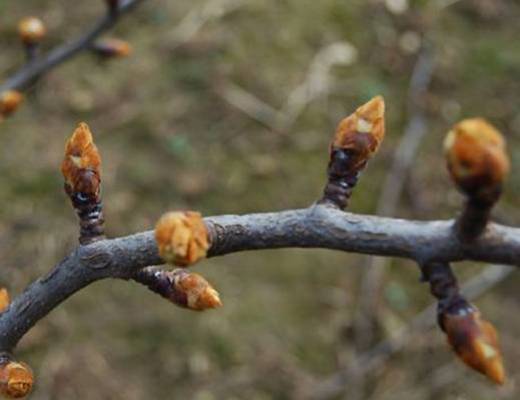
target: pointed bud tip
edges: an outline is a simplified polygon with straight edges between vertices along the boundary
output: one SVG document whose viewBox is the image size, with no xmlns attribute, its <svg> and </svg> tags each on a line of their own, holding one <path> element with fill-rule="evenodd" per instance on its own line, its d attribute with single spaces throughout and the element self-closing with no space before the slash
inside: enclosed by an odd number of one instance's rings
<svg viewBox="0 0 520 400">
<path fill-rule="evenodd" d="M 182 305 L 192 310 L 199 311 L 221 307 L 222 303 L 219 294 L 205 278 L 199 274 L 186 271 L 182 269 L 173 271 L 173 284 L 175 289 L 185 301 Z"/>
<path fill-rule="evenodd" d="M 353 114 L 342 120 L 338 126 L 332 145 L 332 147 L 344 149 L 349 151 L 356 155 L 360 163 L 367 161 L 378 149 L 385 135 L 385 124 L 384 120 L 385 114 L 385 104 L 383 96 L 377 96 L 372 99 L 357 109 Z"/>
<path fill-rule="evenodd" d="M 498 336 L 496 331 L 492 324 L 482 319 L 479 311 L 475 309 L 475 311 L 468 314 L 455 315 L 449 314 L 445 315 L 443 321 L 449 344 L 457 355 L 465 364 L 486 376 L 494 382 L 502 385 L 505 381 L 505 372 L 498 340 Z"/>
<path fill-rule="evenodd" d="M 97 148 L 93 140 L 93 137 L 89 127 L 85 122 L 80 122 L 66 144 L 64 158 L 61 167 L 62 173 L 66 182 L 70 187 L 73 192 L 82 192 L 90 194 L 95 194 L 99 192 L 101 168 L 101 157 Z"/>
</svg>

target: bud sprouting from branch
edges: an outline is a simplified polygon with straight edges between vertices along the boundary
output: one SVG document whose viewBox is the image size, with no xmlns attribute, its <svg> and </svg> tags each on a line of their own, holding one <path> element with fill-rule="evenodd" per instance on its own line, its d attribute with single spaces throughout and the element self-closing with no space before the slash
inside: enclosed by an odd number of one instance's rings
<svg viewBox="0 0 520 400">
<path fill-rule="evenodd" d="M 159 251 L 160 256 L 168 263 L 180 266 L 189 266 L 206 257 L 206 254 L 209 247 L 208 236 L 208 232 L 200 213 L 191 211 L 184 212 L 170 212 L 163 215 L 159 220 L 155 229 L 155 236 Z"/>
<path fill-rule="evenodd" d="M 23 95 L 19 91 L 13 90 L 8 90 L 1 93 L 0 96 L 0 122 L 4 118 L 8 117 L 16 111 L 23 100 Z"/>
<path fill-rule="evenodd" d="M 477 308 L 466 300 L 460 292 L 456 278 L 449 264 L 437 262 L 425 264 L 422 268 L 425 279 L 429 282 L 431 292 L 438 300 L 438 322 L 441 329 L 446 333 L 448 341 L 453 350 L 462 361 L 472 368 L 485 375 L 498 384 L 502 384 L 506 378 L 496 331 L 492 324 L 482 319 L 481 315 Z"/>
<path fill-rule="evenodd" d="M 505 373 L 502 360 L 501 352 L 499 346 L 497 332 L 491 323 L 482 319 L 479 311 L 473 306 L 456 313 L 445 313 L 442 318 L 444 329 L 447 335 L 448 341 L 454 351 L 464 363 L 486 376 L 497 384 L 503 384 L 505 380 Z"/>
<path fill-rule="evenodd" d="M 481 197 L 494 192 L 500 188 L 509 171 L 509 160 L 505 148 L 505 140 L 498 130 L 483 119 L 476 118 L 465 120 L 459 123 L 447 134 L 444 145 L 449 171 L 452 178 L 462 192 L 471 197 Z"/>
<path fill-rule="evenodd" d="M 130 44 L 126 41 L 115 38 L 106 38 L 98 41 L 92 45 L 92 50 L 97 54 L 105 58 L 121 58 L 128 57 L 132 52 L 132 48 Z"/>
<path fill-rule="evenodd" d="M 2 355 L 0 359 L 0 394 L 6 398 L 11 399 L 16 399 L 26 397 L 31 392 L 34 381 L 33 373 L 30 367 L 25 363 L 13 361 L 8 356 Z"/>
<path fill-rule="evenodd" d="M 44 24 L 41 19 L 34 17 L 26 17 L 20 21 L 18 26 L 18 30 L 20 37 L 25 45 L 35 45 L 40 43 L 45 36 L 47 32 L 46 28 Z"/>
<path fill-rule="evenodd" d="M 7 289 L 3 288 L 0 288 L 0 313 L 4 312 L 9 306 L 10 302 L 10 297 L 8 292 Z"/>
<path fill-rule="evenodd" d="M 185 308 L 192 310 L 199 311 L 221 307 L 222 303 L 218 293 L 205 278 L 198 274 L 189 272 L 184 269 L 177 269 L 173 271 L 164 271 L 151 268 L 145 268 L 137 273 L 132 279 L 146 286 L 151 290 L 179 306 Z"/>
<path fill-rule="evenodd" d="M 444 145 L 448 168 L 451 176 L 457 186 L 468 198 L 463 212 L 457 222 L 458 232 L 462 239 L 467 241 L 475 238 L 480 235 L 486 226 L 493 206 L 500 196 L 503 183 L 509 171 L 509 159 L 506 152 L 505 142 L 500 132 L 484 120 L 479 118 L 465 120 L 454 126 L 445 139 Z"/>
<path fill-rule="evenodd" d="M 384 116 L 385 112 L 385 105 L 383 97 L 377 96 L 357 109 L 353 114 L 341 121 L 337 128 L 336 133 L 330 147 L 330 159 L 328 167 L 328 182 L 325 188 L 323 197 L 319 203 L 331 204 L 341 209 L 345 208 L 356 184 L 360 173 L 370 158 L 375 154 L 384 138 L 385 130 Z"/>
<path fill-rule="evenodd" d="M 69 197 L 80 219 L 80 243 L 84 244 L 103 237 L 104 231 L 103 225 L 104 221 L 103 217 L 100 191 L 101 187 L 101 160 L 100 155 L 93 141 L 92 135 L 87 124 L 81 122 L 66 144 L 65 152 L 65 156 L 61 166 L 61 170 L 65 180 L 65 191 Z"/>
</svg>

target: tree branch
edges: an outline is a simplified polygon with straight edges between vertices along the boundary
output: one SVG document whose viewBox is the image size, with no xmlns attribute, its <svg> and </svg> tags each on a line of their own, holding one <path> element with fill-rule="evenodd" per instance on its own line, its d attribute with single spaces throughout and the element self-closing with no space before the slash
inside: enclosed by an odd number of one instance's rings
<svg viewBox="0 0 520 400">
<path fill-rule="evenodd" d="M 0 87 L 0 94 L 9 90 L 24 90 L 34 82 L 39 77 L 58 65 L 68 60 L 84 50 L 88 49 L 100 35 L 113 27 L 119 19 L 119 17 L 129 12 L 136 6 L 144 0 L 121 0 L 119 4 L 116 12 L 109 12 L 97 21 L 93 28 L 75 40 L 56 48 L 47 54 L 41 57 L 32 58 L 16 73 L 5 81 Z"/>
<path fill-rule="evenodd" d="M 491 223 L 485 233 L 469 247 L 457 239 L 453 220 L 423 222 L 352 214 L 325 205 L 315 205 L 304 209 L 258 214 L 217 216 L 205 218 L 211 241 L 208 258 L 241 251 L 291 247 L 335 249 L 350 252 L 409 258 L 422 263 L 434 260 L 441 261 L 458 261 L 467 259 L 520 266 L 520 229 Z M 36 281 L 14 300 L 6 311 L 0 315 L 0 351 L 10 351 L 35 323 L 74 293 L 93 282 L 105 278 L 116 278 L 129 279 L 142 268 L 163 263 L 158 253 L 153 230 L 121 238 L 103 240 L 79 247 L 61 262 L 46 276 Z"/>
</svg>

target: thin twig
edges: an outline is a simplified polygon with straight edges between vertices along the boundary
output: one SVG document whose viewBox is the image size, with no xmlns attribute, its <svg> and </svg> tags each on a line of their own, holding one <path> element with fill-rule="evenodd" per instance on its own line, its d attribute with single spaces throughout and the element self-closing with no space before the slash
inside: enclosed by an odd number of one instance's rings
<svg viewBox="0 0 520 400">
<path fill-rule="evenodd" d="M 520 229 L 491 224 L 485 234 L 467 247 L 457 241 L 453 228 L 454 220 L 423 222 L 351 214 L 330 207 L 318 205 L 305 209 L 260 214 L 216 216 L 204 219 L 209 231 L 211 245 L 207 256 L 212 257 L 246 250 L 271 249 L 288 247 L 325 248 L 368 254 L 375 254 L 410 258 L 422 263 L 429 260 L 456 261 L 464 259 L 520 265 Z M 11 350 L 33 325 L 71 295 L 96 280 L 112 277 L 129 279 L 141 268 L 162 263 L 158 253 L 153 230 L 117 239 L 103 240 L 79 247 L 61 262 L 46 276 L 36 281 L 14 300 L 6 311 L 0 315 L 0 350 Z"/>
<path fill-rule="evenodd" d="M 114 26 L 121 16 L 129 12 L 136 6 L 144 0 L 121 0 L 117 13 L 108 13 L 99 19 L 92 29 L 73 41 L 62 45 L 58 47 L 46 54 L 34 59 L 26 64 L 12 76 L 5 81 L 0 87 L 0 93 L 10 90 L 22 90 L 26 89 L 38 78 L 60 64 L 70 59 L 81 52 L 90 48 L 91 44 L 102 34 Z"/>
</svg>

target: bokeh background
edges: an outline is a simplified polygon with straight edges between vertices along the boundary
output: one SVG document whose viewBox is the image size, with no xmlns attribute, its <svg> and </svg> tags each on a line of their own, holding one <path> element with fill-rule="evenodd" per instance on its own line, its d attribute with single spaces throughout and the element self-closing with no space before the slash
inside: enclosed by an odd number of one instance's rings
<svg viewBox="0 0 520 400">
<path fill-rule="evenodd" d="M 48 270 L 76 245 L 77 220 L 63 192 L 59 169 L 65 140 L 80 120 L 90 124 L 103 157 L 104 198 L 108 236 L 120 236 L 147 229 L 167 210 L 194 209 L 207 215 L 269 211 L 308 206 L 319 197 L 324 183 L 328 143 L 338 121 L 376 93 L 386 96 L 388 135 L 380 152 L 365 171 L 351 203 L 352 211 L 422 219 L 449 218 L 459 211 L 462 198 L 449 182 L 442 155 L 442 137 L 454 122 L 468 116 L 486 116 L 506 134 L 515 172 L 520 166 L 520 1 L 506 0 L 175 0 L 147 0 L 111 33 L 132 43 L 134 54 L 128 59 L 103 62 L 86 53 L 46 75 L 31 91 L 21 111 L 0 125 L 0 283 L 15 294 Z M 32 399 L 354 399 L 519 399 L 520 371 L 518 273 L 507 276 L 475 301 L 500 332 L 510 381 L 499 389 L 455 360 L 436 326 L 419 322 L 416 315 L 432 302 L 427 285 L 419 283 L 415 264 L 392 258 L 384 268 L 368 268 L 368 257 L 331 251 L 291 249 L 244 253 L 208 260 L 195 267 L 220 290 L 225 306 L 215 312 L 195 313 L 178 309 L 135 283 L 112 280 L 95 283 L 56 309 L 22 340 L 16 355 L 33 366 L 38 381 Z M 77 36 L 105 11 L 103 1 L 0 0 L 0 69 L 4 80 L 24 61 L 16 33 L 17 20 L 30 14 L 42 17 L 49 29 L 45 49 Z M 497 220 L 513 225 L 520 223 L 520 181 L 514 171 L 494 215 Z M 394 176 L 402 187 L 395 210 L 383 194 L 386 178 L 402 145 L 412 152 L 414 163 Z M 391 355 L 371 365 L 374 345 L 391 336 L 404 338 Z M 476 276 L 487 266 L 461 262 L 455 266 L 461 281 Z M 428 89 L 409 92 L 413 70 Z M 330 392 L 330 378 L 339 371 L 351 371 L 338 379 Z M 400 141 L 408 127 L 409 140 Z"/>
</svg>

